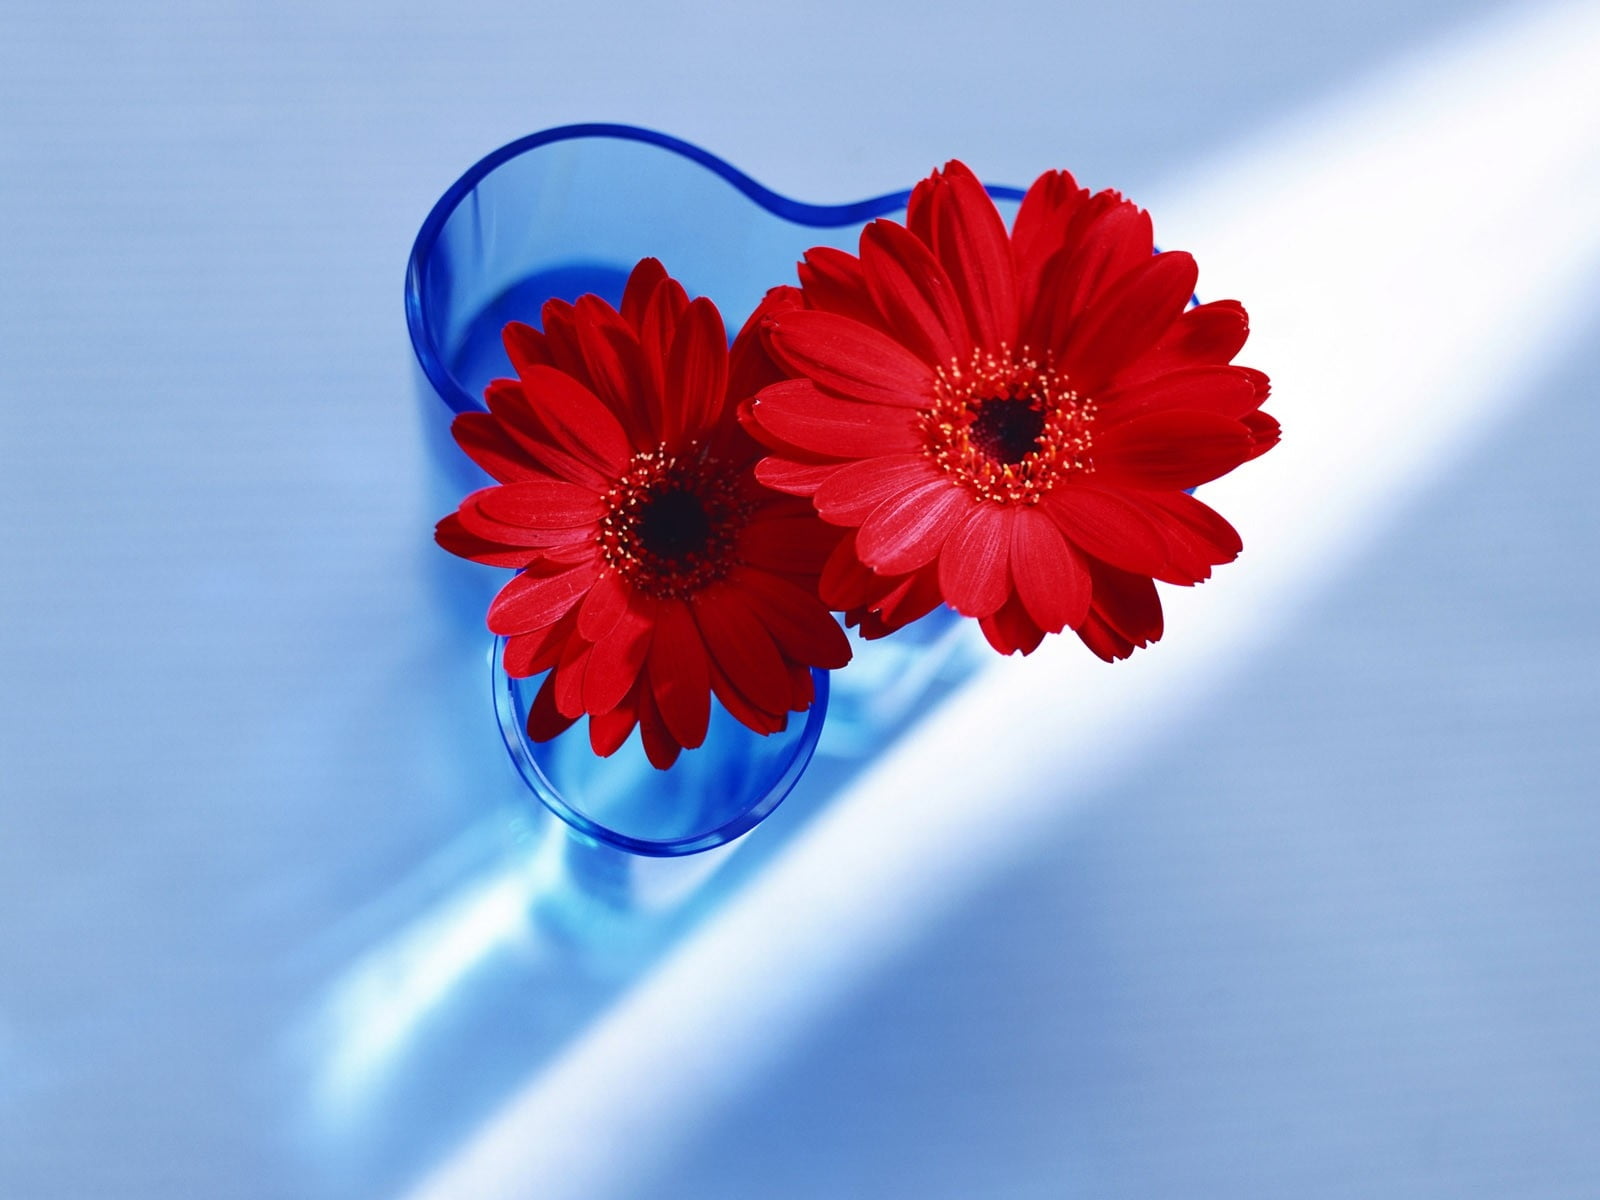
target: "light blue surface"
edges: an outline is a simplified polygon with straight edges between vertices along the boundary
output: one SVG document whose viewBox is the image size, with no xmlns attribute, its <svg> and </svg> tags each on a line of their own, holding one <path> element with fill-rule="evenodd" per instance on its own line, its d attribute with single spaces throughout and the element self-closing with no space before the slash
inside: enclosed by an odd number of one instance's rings
<svg viewBox="0 0 1600 1200">
<path fill-rule="evenodd" d="M 587 118 L 647 122 L 708 146 L 782 192 L 833 202 L 900 188 L 952 153 L 1007 181 L 1059 164 L 1136 194 L 1491 6 L 1428 1 L 1312 7 L 987 5 L 933 18 L 925 6 L 406 6 L 29 5 L 0 7 L 0 785 L 0 1195 L 8 1199 L 389 1197 L 454 1146 L 543 1055 L 615 995 L 629 965 L 694 915 L 596 938 L 507 942 L 467 971 L 403 1056 L 338 1057 L 361 1039 L 327 1018 L 371 954 L 483 865 L 542 835 L 504 802 L 507 769 L 493 725 L 476 720 L 482 660 L 427 531 L 445 507 L 422 454 L 398 297 L 409 240 L 439 191 L 482 152 L 533 129 Z M 638 1197 L 1145 1196 L 1585 1197 L 1600 1193 L 1597 1022 L 1596 729 L 1594 336 L 1536 379 L 1515 422 L 1423 497 L 1238 679 L 1015 874 L 892 959 L 677 1159 L 637 1182 Z M 353 1093 L 324 1074 L 344 1062 Z"/>
<path fill-rule="evenodd" d="M 1600 1193 L 1600 1046 L 1597 1011 L 1600 796 L 1600 644 L 1589 574 L 1573 577 L 1572 552 L 1595 544 L 1600 499 L 1587 481 L 1600 435 L 1592 349 L 1526 382 L 1526 405 L 1509 427 L 1419 502 L 1264 655 L 1057 837 L 1033 846 L 1024 867 L 908 947 L 740 1105 L 747 1116 L 698 1138 L 667 1173 L 684 1196 L 1298 1197 L 1589 1197 Z"/>
</svg>

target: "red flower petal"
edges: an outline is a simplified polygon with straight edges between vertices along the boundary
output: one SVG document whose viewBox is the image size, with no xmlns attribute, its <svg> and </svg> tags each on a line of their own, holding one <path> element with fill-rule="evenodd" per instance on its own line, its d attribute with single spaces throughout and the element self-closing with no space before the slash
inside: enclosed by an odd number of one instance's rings
<svg viewBox="0 0 1600 1200">
<path fill-rule="evenodd" d="M 755 706 L 734 687 L 712 658 L 709 664 L 712 690 L 718 701 L 736 720 L 757 733 L 765 735 L 781 731 L 787 724 L 786 712 L 769 712 Z"/>
<path fill-rule="evenodd" d="M 1206 553 L 1213 564 L 1219 564 L 1233 560 L 1242 549 L 1242 542 L 1234 527 L 1219 514 L 1199 500 L 1182 492 L 1152 494 L 1146 497 L 1149 503 L 1163 510 L 1204 544 Z"/>
<path fill-rule="evenodd" d="M 588 641 L 599 642 L 609 634 L 628 608 L 632 589 L 627 586 L 616 571 L 607 568 L 602 570 L 581 602 L 577 613 L 578 631 Z"/>
<path fill-rule="evenodd" d="M 667 362 L 679 323 L 690 302 L 680 283 L 670 278 L 658 286 L 648 302 L 639 332 L 639 338 L 644 365 L 650 381 L 651 392 L 660 402 L 668 395 Z M 645 414 L 645 424 L 634 436 L 648 442 L 660 441 L 664 415 L 658 404 Z"/>
<path fill-rule="evenodd" d="M 875 328 L 882 328 L 882 320 L 868 290 L 861 262 L 856 257 L 834 247 L 819 246 L 808 250 L 798 268 L 798 275 L 805 298 L 810 307 L 849 318 Z"/>
<path fill-rule="evenodd" d="M 1116 381 L 1119 386 L 1126 386 L 1169 371 L 1189 366 L 1218 365 L 1229 363 L 1245 343 L 1249 329 L 1247 313 L 1236 300 L 1220 300 L 1199 305 L 1182 313 L 1152 348 L 1119 373 Z"/>
<path fill-rule="evenodd" d="M 1152 251 L 1152 227 L 1148 213 L 1129 202 L 1120 200 L 1112 204 L 1098 203 L 1093 218 L 1040 269 L 1039 300 L 1023 314 L 1023 342 L 1034 346 L 1055 347 L 1063 345 L 1088 308 L 1105 294 L 1113 282 L 1150 259 Z"/>
<path fill-rule="evenodd" d="M 815 698 L 815 685 L 811 670 L 797 664 L 790 664 L 788 671 L 790 686 L 790 694 L 789 709 L 796 712 L 803 712 L 809 709 Z"/>
<path fill-rule="evenodd" d="M 793 662 L 828 669 L 842 668 L 852 658 L 849 643 L 843 631 L 814 594 L 768 572 L 741 567 L 730 572 L 727 581 L 744 592 L 752 607 L 782 652 Z"/>
<path fill-rule="evenodd" d="M 858 460 L 834 471 L 817 490 L 813 498 L 817 513 L 825 520 L 837 525 L 858 526 L 881 504 L 916 486 L 944 480 L 944 474 L 922 454 L 908 454 Z"/>
<path fill-rule="evenodd" d="M 930 366 L 884 333 L 852 319 L 825 312 L 799 309 L 786 311 L 767 319 L 767 343 L 776 361 L 793 375 L 808 377 L 823 388 L 855 400 L 916 410 L 931 402 L 934 376 Z"/>
<path fill-rule="evenodd" d="M 1100 214 L 1084 228 L 1070 255 L 1071 295 L 1057 299 L 1075 313 L 1080 313 L 1106 293 L 1110 286 L 1128 272 L 1149 262 L 1153 253 L 1153 230 L 1150 213 L 1123 199 Z"/>
<path fill-rule="evenodd" d="M 755 469 L 755 476 L 764 485 L 774 490 L 792 495 L 809 496 L 841 466 L 837 461 L 818 463 L 795 462 L 783 458 L 770 457 L 760 460 Z"/>
<path fill-rule="evenodd" d="M 517 442 L 507 434 L 498 420 L 486 412 L 470 412 L 457 415 L 451 423 L 451 433 L 458 446 L 481 468 L 496 480 L 503 483 L 539 477 L 543 473 L 534 468 Z"/>
<path fill-rule="evenodd" d="M 605 636 L 596 641 L 588 662 L 583 683 L 584 709 L 592 715 L 608 711 L 623 701 L 640 677 L 651 645 L 657 601 L 630 591 L 627 606 Z"/>
<path fill-rule="evenodd" d="M 931 246 L 951 277 L 976 344 L 996 350 L 1002 342 L 1014 342 L 1017 330 L 1015 285 L 1010 243 L 1003 221 L 983 186 L 963 163 L 951 160 L 944 169 L 945 197 L 932 208 L 934 239 Z"/>
<path fill-rule="evenodd" d="M 1095 436 L 1095 468 L 1103 481 L 1143 488 L 1181 490 L 1207 482 L 1233 469 L 1248 458 L 1252 444 L 1252 433 L 1237 421 L 1211 413 L 1175 409 L 1143 416 L 1109 427 Z"/>
<path fill-rule="evenodd" d="M 659 604 L 648 660 L 650 688 L 658 710 L 674 739 L 685 748 L 695 748 L 703 743 L 708 726 L 711 694 L 706 650 L 685 601 L 669 600 Z"/>
<path fill-rule="evenodd" d="M 1268 399 L 1270 392 L 1270 379 L 1261 371 L 1246 367 L 1235 367 L 1251 381 L 1256 393 L 1257 405 L 1263 403 Z"/>
<path fill-rule="evenodd" d="M 597 296 L 585 295 L 578 300 L 575 312 L 575 327 L 596 396 L 618 417 L 625 429 L 639 429 L 644 425 L 647 413 L 656 407 L 653 376 L 646 369 L 635 331 L 618 313 Z M 635 441 L 634 448 L 641 449 L 646 447 Z"/>
<path fill-rule="evenodd" d="M 566 645 L 573 636 L 575 625 L 575 614 L 569 611 L 566 616 L 546 627 L 524 634 L 513 635 L 507 638 L 502 656 L 502 665 L 508 675 L 514 678 L 530 677 L 551 669 L 557 664 Z"/>
<path fill-rule="evenodd" d="M 788 690 L 784 663 L 770 635 L 757 619 L 743 596 L 724 581 L 697 593 L 691 599 L 691 605 L 701 636 L 717 665 L 752 704 L 768 711 L 783 711 L 787 705 Z"/>
<path fill-rule="evenodd" d="M 768 353 L 765 342 L 765 325 L 768 317 L 805 306 L 799 289 L 788 286 L 778 286 L 770 289 L 738 332 L 729 351 L 729 370 L 727 390 L 729 398 L 742 401 L 752 397 L 763 388 L 785 377 Z"/>
<path fill-rule="evenodd" d="M 502 330 L 502 342 L 512 366 L 519 374 L 526 365 L 550 365 L 550 358 L 543 333 L 521 322 L 508 322 Z"/>
<path fill-rule="evenodd" d="M 1236 531 L 1221 517 L 1201 502 L 1182 492 L 1139 494 L 1139 503 L 1146 508 L 1167 543 L 1168 553 L 1168 568 L 1155 576 L 1167 582 L 1190 585 L 1210 577 L 1212 566 L 1232 561 L 1242 547 Z"/>
<path fill-rule="evenodd" d="M 861 526 L 856 539 L 856 551 L 862 562 L 880 574 L 904 574 L 932 561 L 939 553 L 947 538 L 975 506 L 971 495 L 945 478 L 914 487 L 879 505 Z"/>
<path fill-rule="evenodd" d="M 1060 250 L 1038 266 L 1035 287 L 1041 299 L 1020 312 L 1019 343 L 1032 349 L 1041 348 L 1049 350 L 1064 343 L 1078 314 L 1062 300 L 1072 292 L 1071 256 L 1067 250 Z"/>
<path fill-rule="evenodd" d="M 598 550 L 594 543 L 587 535 L 578 541 L 570 544 L 560 544 L 541 548 L 540 557 L 535 566 L 548 565 L 550 569 L 547 573 L 588 562 L 597 560 Z"/>
<path fill-rule="evenodd" d="M 992 614 L 1004 604 L 1011 593 L 1009 562 L 1012 525 L 1017 509 L 992 503 L 978 503 L 949 537 L 939 553 L 938 581 L 947 603 L 964 615 L 981 618 Z"/>
<path fill-rule="evenodd" d="M 1029 615 L 1024 604 L 1019 597 L 1014 596 L 995 614 L 980 620 L 980 628 L 992 647 L 1001 654 L 1009 655 L 1020 651 L 1024 655 L 1031 654 L 1043 640 L 1044 633 Z"/>
<path fill-rule="evenodd" d="M 682 747 L 675 741 L 660 712 L 648 687 L 642 687 L 638 689 L 639 715 L 639 726 L 643 745 L 648 759 L 656 769 L 665 770 L 671 767 L 680 755 Z"/>
<path fill-rule="evenodd" d="M 539 466 L 539 454 L 547 448 L 557 448 L 544 424 L 529 404 L 520 379 L 497 378 L 490 381 L 485 390 L 485 404 L 493 418 L 508 438 L 527 453 L 534 465 Z"/>
<path fill-rule="evenodd" d="M 461 527 L 469 534 L 506 547 L 525 547 L 544 550 L 559 546 L 591 543 L 594 535 L 593 522 L 583 525 L 555 526 L 533 526 L 497 520 L 484 511 L 483 502 L 501 489 L 495 487 L 482 490 L 465 497 L 457 514 Z"/>
<path fill-rule="evenodd" d="M 841 537 L 840 530 L 820 522 L 810 513 L 803 516 L 753 520 L 739 533 L 738 556 L 751 566 L 785 573 L 817 576 Z"/>
<path fill-rule="evenodd" d="M 557 443 L 572 454 L 613 478 L 620 473 L 633 453 L 633 447 L 618 417 L 588 388 L 569 375 L 553 367 L 530 367 L 523 379 L 524 392 Z"/>
<path fill-rule="evenodd" d="M 815 520 L 815 512 L 812 503 L 804 497 L 775 493 L 763 487 L 756 487 L 748 490 L 747 499 L 754 509 L 753 519 L 759 521 L 801 518 Z M 838 469 L 842 464 L 831 463 L 832 469 Z"/>
<path fill-rule="evenodd" d="M 965 362 L 971 351 L 970 333 L 952 282 L 928 247 L 903 227 L 887 220 L 876 220 L 867 226 L 861 237 L 861 261 L 870 292 L 887 325 L 898 340 L 924 362 L 947 363 L 958 358 Z"/>
<path fill-rule="evenodd" d="M 1088 191 L 1079 185 L 1071 173 L 1065 170 L 1049 170 L 1038 176 L 1025 192 L 1013 224 L 1012 242 L 1019 258 L 1033 256 L 1042 259 L 1059 247 L 1059 238 L 1075 211 L 1088 197 Z"/>
<path fill-rule="evenodd" d="M 1107 425 L 1143 414 L 1175 409 L 1204 411 L 1235 419 L 1242 419 L 1259 405 L 1253 382 L 1243 370 L 1228 366 L 1196 366 L 1172 371 L 1105 394 L 1102 403 L 1102 420 Z"/>
<path fill-rule="evenodd" d="M 586 712 L 583 695 L 583 687 L 588 665 L 594 645 L 574 637 L 568 641 L 554 670 L 556 708 L 564 714 L 575 717 L 581 716 Z"/>
<path fill-rule="evenodd" d="M 1098 614 L 1093 611 L 1075 631 L 1086 646 L 1104 661 L 1111 662 L 1129 657 L 1137 646 L 1116 631 Z"/>
<path fill-rule="evenodd" d="M 589 715 L 589 733 L 591 748 L 597 756 L 608 757 L 616 752 L 626 741 L 638 721 L 637 703 L 625 700 L 607 712 Z"/>
<path fill-rule="evenodd" d="M 933 562 L 905 577 L 882 598 L 870 604 L 868 618 L 861 622 L 861 634 L 868 639 L 887 635 L 923 617 L 945 601 L 939 582 L 937 562 Z"/>
<path fill-rule="evenodd" d="M 451 553 L 470 560 L 492 566 L 522 568 L 538 555 L 535 547 L 509 546 L 472 533 L 464 527 L 458 514 L 450 514 L 437 523 L 434 534 L 436 543 Z"/>
<path fill-rule="evenodd" d="M 1017 281 L 1017 298 L 1019 314 L 1028 314 L 1037 303 L 1040 275 L 1047 260 L 1060 249 L 1073 215 L 1088 199 L 1088 194 L 1067 171 L 1051 171 L 1043 174 L 1029 187 L 1019 207 L 1013 226 L 1011 238 Z"/>
<path fill-rule="evenodd" d="M 861 563 L 855 552 L 854 539 L 846 535 L 838 544 L 825 564 L 818 583 L 819 596 L 829 609 L 840 611 L 856 609 L 883 595 L 892 584 Z"/>
<path fill-rule="evenodd" d="M 1258 411 L 1246 416 L 1242 422 L 1251 434 L 1252 443 L 1248 457 L 1254 458 L 1272 448 L 1280 439 L 1281 434 L 1279 422 L 1267 413 Z"/>
<path fill-rule="evenodd" d="M 592 490 L 578 485 L 556 481 L 528 481 L 484 489 L 471 497 L 477 510 L 490 520 L 507 525 L 533 529 L 563 529 L 592 525 L 604 515 L 606 510 L 603 499 Z"/>
<path fill-rule="evenodd" d="M 1081 623 L 1088 611 L 1091 597 L 1091 579 L 1086 564 L 1062 535 L 1054 522 L 1036 507 L 1022 507 L 1017 510 L 1011 534 L 1010 566 L 1017 593 L 1032 621 L 1044 631 L 1054 633 Z"/>
<path fill-rule="evenodd" d="M 554 698 L 556 678 L 553 673 L 546 677 L 529 709 L 526 725 L 529 736 L 537 743 L 547 742 L 571 727 L 578 718 L 566 716 L 557 709 Z"/>
<path fill-rule="evenodd" d="M 591 383 L 576 328 L 574 305 L 561 299 L 550 299 L 542 306 L 541 315 L 544 337 L 544 348 L 551 367 L 570 376 L 582 387 L 590 389 Z"/>
<path fill-rule="evenodd" d="M 781 439 L 804 450 L 844 458 L 860 458 L 917 451 L 922 447 L 914 412 L 904 408 L 840 399 L 823 392 L 808 380 L 795 380 L 768 387 L 758 396 L 752 410 L 754 419 Z"/>
<path fill-rule="evenodd" d="M 1108 213 L 1120 207 L 1133 205 L 1121 193 L 1113 189 L 1104 189 L 1090 196 L 1087 201 L 1075 210 L 1062 233 L 1060 247 L 1072 253 L 1085 238 L 1090 228 Z"/>
<path fill-rule="evenodd" d="M 546 424 L 529 404 L 521 382 L 513 380 L 494 380 L 486 388 L 485 397 L 492 419 L 496 421 L 509 439 L 517 445 L 529 462 L 545 473 L 572 482 L 600 489 L 606 486 L 607 475 L 586 458 L 581 459 L 564 450 Z"/>
<path fill-rule="evenodd" d="M 945 188 L 942 171 L 937 169 L 913 186 L 908 200 L 905 224 L 910 231 L 931 248 L 935 246 L 934 211 L 943 197 Z"/>
<path fill-rule="evenodd" d="M 663 265 L 657 258 L 648 257 L 641 260 L 630 273 L 626 283 L 620 307 L 620 315 L 637 332 L 641 328 L 649 302 L 657 288 L 670 278 Z"/>
<path fill-rule="evenodd" d="M 488 611 L 488 627 L 494 633 L 508 635 L 536 630 L 552 623 L 567 612 L 582 596 L 594 579 L 598 569 L 597 564 L 591 561 L 552 575 L 537 575 L 527 570 L 510 581 L 492 601 Z"/>
<path fill-rule="evenodd" d="M 1197 543 L 1159 502 L 1167 493 L 1187 499 L 1181 491 L 1162 493 L 1155 491 L 1117 491 L 1071 488 L 1072 510 L 1069 515 L 1065 506 L 1050 511 L 1079 547 L 1112 566 L 1187 587 L 1211 576 L 1211 566 L 1203 558 Z"/>
<path fill-rule="evenodd" d="M 1067 486 L 1050 493 L 1041 506 L 1070 542 L 1096 558 L 1122 569 L 1152 575 L 1159 574 L 1167 564 L 1168 552 L 1166 540 L 1142 508 L 1129 498 L 1104 489 L 1086 486 Z"/>
<path fill-rule="evenodd" d="M 1090 566 L 1093 584 L 1092 616 L 1097 615 L 1113 630 L 1137 647 L 1143 647 L 1159 639 L 1163 631 L 1163 618 L 1157 590 L 1149 577 L 1117 570 L 1104 564 L 1091 562 Z"/>
<path fill-rule="evenodd" d="M 702 297 L 690 303 L 678 325 L 667 360 L 667 375 L 662 396 L 663 436 L 670 443 L 685 434 L 692 435 L 714 426 L 726 402 L 728 347 L 725 328 L 715 305 Z"/>
<path fill-rule="evenodd" d="M 1192 257 L 1185 252 L 1175 251 L 1156 255 L 1123 274 L 1072 326 L 1064 342 L 1057 347 L 1062 361 L 1078 389 L 1092 393 L 1125 364 L 1156 343 L 1182 311 L 1192 293 L 1198 274 Z"/>
</svg>

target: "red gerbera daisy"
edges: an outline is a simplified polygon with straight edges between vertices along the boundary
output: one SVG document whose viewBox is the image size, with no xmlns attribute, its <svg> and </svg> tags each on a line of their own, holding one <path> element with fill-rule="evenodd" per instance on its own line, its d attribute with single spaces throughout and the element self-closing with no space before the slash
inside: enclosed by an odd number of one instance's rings
<svg viewBox="0 0 1600 1200">
<path fill-rule="evenodd" d="M 542 332 L 514 322 L 504 329 L 504 342 L 518 377 L 489 384 L 486 412 L 462 414 L 451 425 L 456 442 L 499 483 L 472 494 L 436 528 L 441 547 L 477 562 L 522 569 L 491 602 L 487 626 L 507 638 L 502 665 L 516 678 L 549 671 L 527 718 L 530 737 L 548 741 L 587 713 L 591 745 L 601 756 L 616 752 L 637 724 L 650 762 L 663 769 L 706 737 L 712 694 L 741 722 L 760 733 L 776 732 L 813 701 L 810 667 L 841 668 L 850 658 L 847 638 L 817 597 L 817 576 L 840 534 L 815 518 L 808 503 L 760 486 L 752 471 L 762 449 L 737 424 L 737 403 L 780 376 L 762 350 L 755 326 L 764 314 L 792 300 L 780 292 L 758 309 L 729 350 L 722 318 L 709 299 L 692 300 L 653 258 L 631 272 L 619 312 L 595 296 L 544 305 Z"/>
<path fill-rule="evenodd" d="M 829 247 L 811 250 L 800 267 L 804 306 L 775 307 L 764 322 L 768 349 L 792 379 L 766 387 L 746 412 L 747 425 L 773 452 L 756 470 L 764 483 L 811 500 L 824 520 L 850 530 L 822 572 L 821 597 L 873 638 L 893 631 L 943 602 L 976 619 L 997 651 L 1030 653 L 1047 633 L 1070 627 L 1102 658 L 1121 658 L 1161 636 L 1161 611 L 1152 580 L 1193 585 L 1241 550 L 1229 523 L 1185 491 L 1227 472 L 1277 442 L 1278 423 L 1259 409 L 1269 390 L 1263 373 L 1229 364 L 1247 337 L 1247 314 L 1232 300 L 1187 308 L 1197 278 L 1194 260 L 1183 252 L 1154 253 L 1149 215 L 1111 191 L 1091 195 L 1064 172 L 1046 173 L 1027 191 L 1010 234 L 988 194 L 967 166 L 953 161 L 913 189 L 905 225 L 879 219 L 863 230 L 858 257 Z"/>
</svg>

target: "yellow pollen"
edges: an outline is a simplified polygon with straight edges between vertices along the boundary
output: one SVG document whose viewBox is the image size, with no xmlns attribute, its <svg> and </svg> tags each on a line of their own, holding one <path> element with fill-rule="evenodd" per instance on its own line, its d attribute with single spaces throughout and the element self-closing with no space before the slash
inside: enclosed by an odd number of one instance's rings
<svg viewBox="0 0 1600 1200">
<path fill-rule="evenodd" d="M 939 466 L 979 498 L 1003 504 L 1036 504 L 1066 478 L 1094 472 L 1092 427 L 1099 406 L 1073 389 L 1064 373 L 1057 370 L 1048 354 L 1041 360 L 1025 346 L 1013 351 L 1003 343 L 998 353 L 979 350 L 965 363 L 956 360 L 936 370 L 934 405 L 920 414 L 927 455 Z"/>
<path fill-rule="evenodd" d="M 738 533 L 749 516 L 750 506 L 740 495 L 736 476 L 706 453 L 697 442 L 673 454 L 664 443 L 653 450 L 636 453 L 622 475 L 604 497 L 607 510 L 599 523 L 597 541 L 605 563 L 638 590 L 660 598 L 683 598 L 721 579 L 735 563 L 734 549 Z"/>
</svg>

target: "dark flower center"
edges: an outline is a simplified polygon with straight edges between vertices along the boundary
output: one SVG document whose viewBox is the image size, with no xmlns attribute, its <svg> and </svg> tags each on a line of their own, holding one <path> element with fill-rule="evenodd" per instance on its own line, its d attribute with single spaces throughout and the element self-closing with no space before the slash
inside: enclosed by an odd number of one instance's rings
<svg viewBox="0 0 1600 1200">
<path fill-rule="evenodd" d="M 698 496 L 688 491 L 668 491 L 653 496 L 644 503 L 637 515 L 636 535 L 641 546 L 647 553 L 664 560 L 677 560 L 705 550 L 711 538 L 712 522 L 704 504 Z"/>
<path fill-rule="evenodd" d="M 977 349 L 968 361 L 954 361 L 937 369 L 932 403 L 920 417 L 926 455 L 979 500 L 1003 504 L 1035 504 L 1064 481 L 1094 472 L 1092 446 L 1097 404 L 1079 393 L 1047 354 L 1037 359 L 1026 346 L 1013 350 L 1003 344 L 996 353 Z"/>
<path fill-rule="evenodd" d="M 662 598 L 687 596 L 721 579 L 736 563 L 736 540 L 749 515 L 749 504 L 741 497 L 737 474 L 692 445 L 678 454 L 669 453 L 665 446 L 636 454 L 627 469 L 606 496 L 609 513 L 600 521 L 599 544 L 604 561 L 638 591 Z"/>
<path fill-rule="evenodd" d="M 1014 464 L 1020 462 L 1035 450 L 1045 425 L 1044 413 L 1031 398 L 1002 398 L 982 401 L 978 406 L 978 413 L 968 429 L 974 447 L 999 463 Z"/>
</svg>

